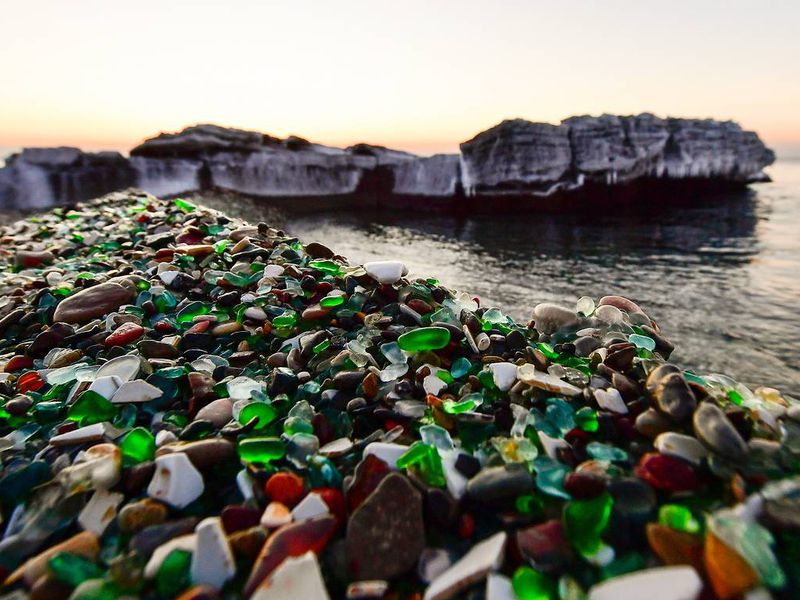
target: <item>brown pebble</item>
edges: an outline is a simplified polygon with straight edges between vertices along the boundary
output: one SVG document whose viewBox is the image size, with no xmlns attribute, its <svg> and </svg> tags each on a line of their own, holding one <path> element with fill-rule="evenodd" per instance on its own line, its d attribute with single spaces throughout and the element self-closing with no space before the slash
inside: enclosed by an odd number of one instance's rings
<svg viewBox="0 0 800 600">
<path fill-rule="evenodd" d="M 120 307 L 133 301 L 135 294 L 128 288 L 118 283 L 107 282 L 81 290 L 67 297 L 59 303 L 53 315 L 53 322 L 78 323 L 84 323 L 96 318 L 104 317 L 109 313 L 115 311 Z"/>
<path fill-rule="evenodd" d="M 124 533 L 131 533 L 139 531 L 147 526 L 159 524 L 165 522 L 168 515 L 168 510 L 165 505 L 157 501 L 147 498 L 125 505 L 120 511 L 117 518 L 117 522 L 120 530 Z"/>
<path fill-rule="evenodd" d="M 654 439 L 662 433 L 672 430 L 673 424 L 670 419 L 653 408 L 649 408 L 636 417 L 635 427 L 638 432 L 646 437 Z"/>
<path fill-rule="evenodd" d="M 258 555 L 262 548 L 267 538 L 267 531 L 263 528 L 259 526 L 255 526 L 248 529 L 236 532 L 230 535 L 228 539 L 232 549 L 237 557 L 246 559 L 250 561 L 254 560 Z"/>
<path fill-rule="evenodd" d="M 170 444 L 163 446 L 157 450 L 156 455 L 159 456 L 174 452 L 184 452 L 195 467 L 201 470 L 205 468 L 216 466 L 224 462 L 238 457 L 235 444 L 224 438 L 218 437 L 198 440 L 184 443 Z"/>
<path fill-rule="evenodd" d="M 96 559 L 100 549 L 97 536 L 93 533 L 87 531 L 83 531 L 58 544 L 50 547 L 24 562 L 5 580 L 5 586 L 13 585 L 22 579 L 30 587 L 40 578 L 47 573 L 49 559 L 61 552 L 68 552 L 79 555 L 92 561 Z"/>
<path fill-rule="evenodd" d="M 49 574 L 46 573 L 37 580 L 32 587 L 28 596 L 28 600 L 65 600 L 70 597 L 73 587 L 59 581 Z"/>
</svg>

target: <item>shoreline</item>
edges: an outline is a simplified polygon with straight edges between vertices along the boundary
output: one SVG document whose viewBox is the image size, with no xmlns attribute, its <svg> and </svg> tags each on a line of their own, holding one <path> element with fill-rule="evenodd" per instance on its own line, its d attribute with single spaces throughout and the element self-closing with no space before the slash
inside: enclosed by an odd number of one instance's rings
<svg viewBox="0 0 800 600">
<path fill-rule="evenodd" d="M 0 312 L 4 445 L 1 482 L 20 481 L 21 495 L 10 497 L 0 485 L 4 524 L 12 510 L 20 511 L 0 547 L 6 586 L 31 590 L 40 584 L 108 593 L 198 590 L 198 585 L 270 599 L 303 582 L 309 598 L 342 597 L 364 580 L 379 581 L 374 595 L 410 588 L 428 598 L 452 598 L 473 586 L 496 585 L 510 592 L 554 594 L 557 585 L 589 590 L 589 598 L 661 589 L 666 581 L 696 595 L 705 587 L 723 598 L 763 586 L 790 593 L 798 584 L 784 554 L 797 537 L 782 532 L 794 526 L 800 478 L 776 456 L 796 457 L 800 429 L 800 404 L 767 387 L 751 391 L 733 380 L 689 373 L 666 362 L 673 347 L 644 309 L 622 297 L 582 298 L 574 309 L 540 303 L 526 325 L 427 279 L 407 280 L 403 264 L 392 261 L 353 266 L 320 243 L 302 243 L 265 224 L 251 225 L 181 200 L 168 202 L 128 191 L 5 228 Z M 93 492 L 82 495 L 55 537 L 40 527 L 45 512 L 64 506 L 78 488 Z M 79 557 L 84 580 L 69 577 L 70 568 L 41 553 L 59 541 Z M 105 561 L 113 550 L 132 577 L 119 577 Z M 32 419 L 39 427 L 19 444 L 12 434 Z M 32 545 L 19 537 L 26 526 L 36 533 Z M 170 547 L 185 554 L 166 563 Z M 162 532 L 157 545 L 143 531 Z"/>
</svg>

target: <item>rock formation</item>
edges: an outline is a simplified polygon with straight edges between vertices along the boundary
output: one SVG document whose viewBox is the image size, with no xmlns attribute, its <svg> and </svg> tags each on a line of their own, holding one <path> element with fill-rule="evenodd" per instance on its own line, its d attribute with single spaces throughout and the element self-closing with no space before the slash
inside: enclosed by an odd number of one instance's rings
<svg viewBox="0 0 800 600">
<path fill-rule="evenodd" d="M 133 185 L 136 181 L 136 174 L 126 158 L 116 152 L 85 153 L 76 148 L 57 147 L 53 148 L 27 148 L 7 159 L 5 168 L 0 168 L 0 208 L 36 209 L 80 201 Z"/>
<path fill-rule="evenodd" d="M 556 204 L 571 199 L 591 200 L 595 195 L 628 195 L 631 189 L 658 189 L 679 182 L 683 189 L 741 186 L 766 179 L 763 169 L 774 161 L 774 155 L 755 134 L 730 121 L 662 118 L 647 113 L 634 116 L 574 116 L 557 125 L 515 119 L 502 122 L 461 144 L 459 153 L 422 157 L 380 146 L 359 144 L 345 148 L 326 147 L 295 136 L 283 139 L 256 132 L 206 125 L 191 126 L 178 133 L 163 133 L 133 148 L 129 160 L 116 153 L 85 154 L 74 148 L 27 149 L 11 157 L 0 173 L 0 207 L 37 208 L 74 202 L 132 185 L 162 196 L 205 190 L 219 189 L 260 197 L 306 199 L 336 198 L 357 203 L 398 206 L 411 205 L 429 208 L 500 207 L 528 199 Z"/>
</svg>

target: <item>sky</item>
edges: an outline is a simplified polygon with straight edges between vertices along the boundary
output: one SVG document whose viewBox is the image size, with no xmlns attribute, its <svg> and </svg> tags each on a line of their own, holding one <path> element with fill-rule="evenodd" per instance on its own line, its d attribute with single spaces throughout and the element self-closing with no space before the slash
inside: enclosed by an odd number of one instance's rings
<svg viewBox="0 0 800 600">
<path fill-rule="evenodd" d="M 322 143 L 345 145 L 363 141 L 424 153 L 456 150 L 459 144 L 507 117 L 552 122 L 577 114 L 652 112 L 659 115 L 732 119 L 755 131 L 782 156 L 800 154 L 800 1 L 634 0 L 575 1 L 499 0 L 336 0 L 246 1 L 116 0 L 0 0 L 0 146 L 74 145 L 88 149 L 129 149 L 146 137 L 205 121 L 283 136 L 294 134 Z"/>
</svg>

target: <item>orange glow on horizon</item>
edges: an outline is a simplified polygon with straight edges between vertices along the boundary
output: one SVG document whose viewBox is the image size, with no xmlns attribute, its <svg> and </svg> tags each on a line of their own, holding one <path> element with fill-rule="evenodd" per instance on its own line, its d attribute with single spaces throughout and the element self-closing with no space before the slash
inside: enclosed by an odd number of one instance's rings
<svg viewBox="0 0 800 600">
<path fill-rule="evenodd" d="M 800 3 L 763 4 L 755 0 L 672 1 L 611 0 L 607 2 L 518 0 L 490 3 L 474 0 L 407 0 L 400 11 L 396 3 L 344 0 L 334 3 L 299 0 L 292 2 L 203 0 L 108 3 L 97 0 L 31 0 L 6 6 L 0 25 L 0 51 L 5 58 L 0 103 L 0 145 L 8 147 L 70 145 L 90 149 L 128 150 L 148 137 L 203 121 L 284 136 L 296 134 L 315 142 L 338 146 L 366 142 L 424 154 L 456 151 L 459 143 L 509 117 L 556 123 L 569 115 L 650 112 L 663 116 L 734 119 L 776 148 L 800 146 L 800 79 L 796 75 Z"/>
</svg>

